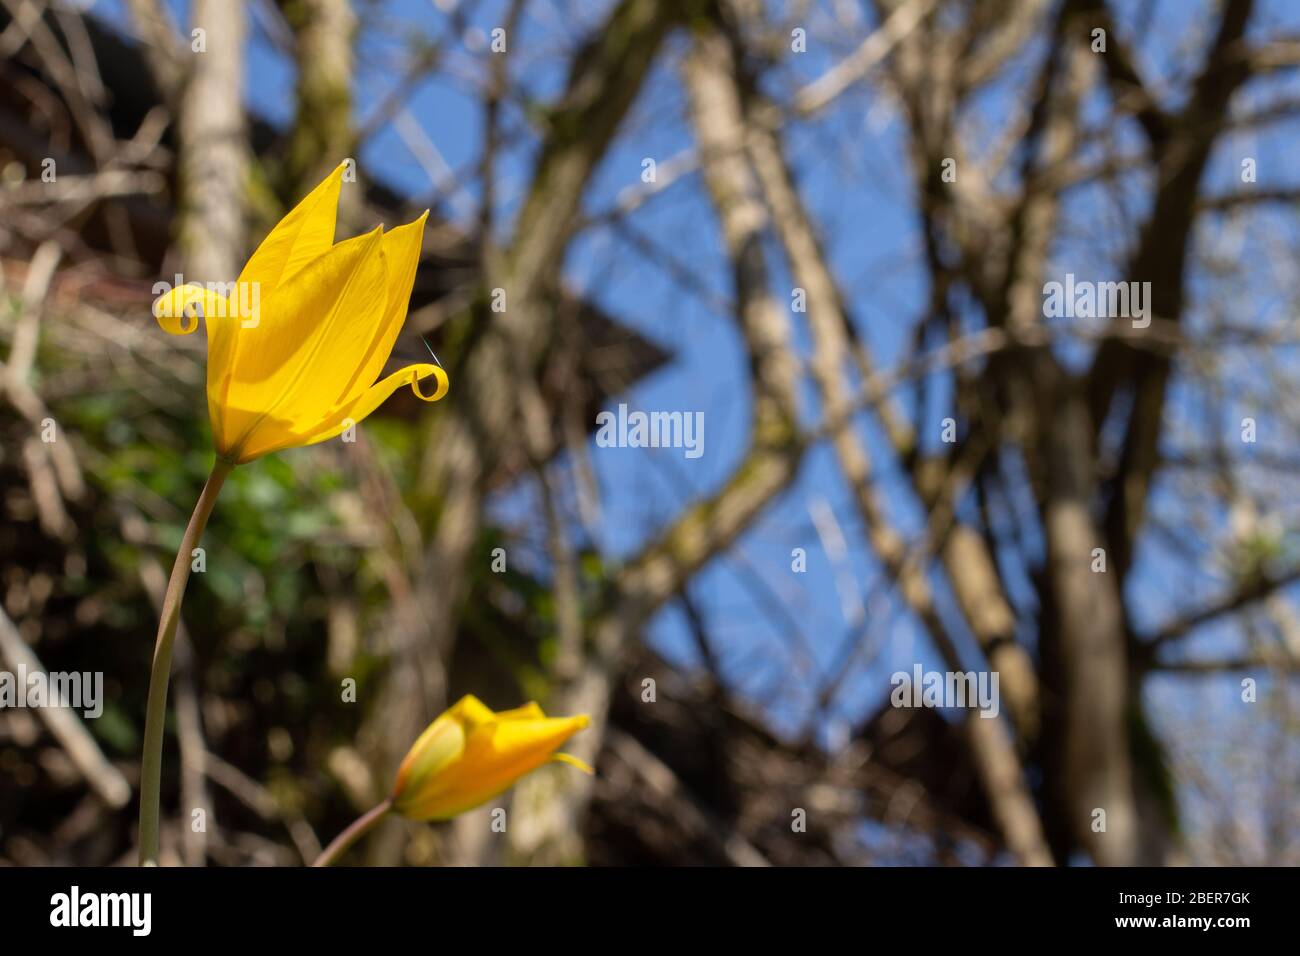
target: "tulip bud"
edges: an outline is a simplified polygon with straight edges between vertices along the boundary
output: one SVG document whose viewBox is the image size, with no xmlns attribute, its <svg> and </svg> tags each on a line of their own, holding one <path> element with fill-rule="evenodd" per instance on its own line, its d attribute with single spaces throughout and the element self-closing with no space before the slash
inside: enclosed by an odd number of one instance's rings
<svg viewBox="0 0 1300 956">
<path fill-rule="evenodd" d="M 508 789 L 521 777 L 551 760 L 570 763 L 591 774 L 591 768 L 570 755 L 555 752 L 574 734 L 590 724 L 587 715 L 548 719 L 536 703 L 496 714 L 474 696 L 466 696 L 437 718 L 421 735 L 401 763 L 391 800 L 394 811 L 413 820 L 445 820 L 482 804 Z"/>
</svg>

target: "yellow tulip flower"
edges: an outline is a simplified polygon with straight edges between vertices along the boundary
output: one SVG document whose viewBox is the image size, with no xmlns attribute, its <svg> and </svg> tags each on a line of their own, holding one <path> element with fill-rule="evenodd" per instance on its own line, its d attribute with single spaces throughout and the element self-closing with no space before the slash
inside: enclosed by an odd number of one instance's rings
<svg viewBox="0 0 1300 956">
<path fill-rule="evenodd" d="M 141 766 L 140 864 L 154 863 L 158 858 L 162 747 L 172 650 L 189 573 L 192 549 L 198 544 L 223 483 L 233 467 L 282 449 L 328 440 L 364 419 L 401 385 L 409 383 L 417 396 L 430 402 L 446 395 L 449 380 L 439 365 L 411 364 L 376 382 L 387 361 L 406 315 L 428 214 L 386 233 L 380 227 L 365 235 L 335 244 L 336 212 L 345 166 L 341 165 L 279 222 L 257 249 L 235 282 L 205 287 L 187 283 L 157 298 L 152 311 L 165 332 L 185 335 L 196 329 L 200 307 L 206 322 L 208 342 L 207 397 L 217 459 L 187 527 L 165 593 L 151 671 Z M 432 376 L 437 384 L 432 395 L 421 393 L 418 382 Z"/>
<path fill-rule="evenodd" d="M 366 417 L 400 386 L 409 383 L 417 396 L 432 402 L 448 392 L 448 377 L 437 364 L 411 364 L 376 382 L 405 319 L 428 215 L 385 233 L 383 228 L 334 244 L 336 213 L 344 168 L 342 164 L 280 221 L 257 249 L 233 286 L 183 285 L 157 298 L 153 312 L 166 332 L 185 335 L 197 328 L 197 306 L 202 306 L 208 337 L 207 398 L 217 455 L 236 465 L 279 450 L 328 440 Z M 419 381 L 433 376 L 437 387 L 431 396 L 420 392 Z"/>
<path fill-rule="evenodd" d="M 401 763 L 393 793 L 346 828 L 324 850 L 312 866 L 327 867 L 341 860 L 348 849 L 393 811 L 414 821 L 445 820 L 482 804 L 508 789 L 521 777 L 550 761 L 566 762 L 590 774 L 593 769 L 570 754 L 556 753 L 557 748 L 590 723 L 586 714 L 563 718 L 547 718 L 536 702 L 497 714 L 473 696 L 466 696 L 438 717 L 421 735 Z"/>
<path fill-rule="evenodd" d="M 466 696 L 435 720 L 421 735 L 400 765 L 392 798 L 392 810 L 413 820 L 445 820 L 482 804 L 511 787 L 521 777 L 553 759 L 571 764 L 591 774 L 591 767 L 568 754 L 556 753 L 557 748 L 590 723 L 586 715 L 548 719 L 535 702 L 497 714 L 473 696 Z"/>
</svg>

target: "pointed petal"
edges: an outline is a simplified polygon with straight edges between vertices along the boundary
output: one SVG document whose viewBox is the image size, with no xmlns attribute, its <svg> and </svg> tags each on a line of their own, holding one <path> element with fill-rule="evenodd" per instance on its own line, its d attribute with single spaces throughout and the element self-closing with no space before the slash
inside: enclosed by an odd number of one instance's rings
<svg viewBox="0 0 1300 956">
<path fill-rule="evenodd" d="M 410 384 L 413 392 L 422 400 L 431 402 L 442 398 L 450 388 L 446 372 L 438 366 L 421 363 L 407 366 L 393 373 L 369 388 L 350 405 L 334 413 L 328 423 L 312 434 L 310 438 L 296 444 L 315 444 L 337 436 L 351 424 L 359 423 L 370 414 L 398 388 L 404 384 Z M 432 376 L 436 381 L 436 389 L 432 395 L 427 395 L 419 389 L 419 381 Z"/>
<path fill-rule="evenodd" d="M 532 720 L 545 719 L 545 715 L 540 706 L 535 702 L 530 702 L 520 707 L 498 713 L 496 717 L 501 721 L 530 719 Z"/>
<path fill-rule="evenodd" d="M 334 239 L 338 203 L 345 166 L 341 163 L 332 173 L 296 205 L 277 225 L 259 246 L 242 271 L 239 282 L 258 282 L 263 300 L 269 298 L 281 284 L 311 261 L 330 249 Z"/>
<path fill-rule="evenodd" d="M 465 757 L 470 758 L 470 750 L 480 750 L 479 756 L 492 764 L 510 763 L 518 759 L 549 758 L 554 751 L 574 734 L 589 725 L 589 719 L 585 714 L 571 717 L 544 718 L 540 720 L 516 720 L 495 723 L 490 729 L 491 739 L 486 740 L 472 734 Z"/>
<path fill-rule="evenodd" d="M 376 231 L 338 244 L 289 279 L 263 311 L 276 313 L 275 321 L 239 329 L 240 350 L 225 405 L 240 436 L 238 461 L 246 461 L 269 451 L 302 443 L 334 407 L 338 380 L 350 373 L 348 355 L 361 331 L 374 324 L 384 305 L 385 270 L 379 251 L 382 231 Z"/>
<path fill-rule="evenodd" d="M 557 752 L 551 756 L 551 761 L 562 763 L 572 766 L 589 775 L 594 776 L 596 771 L 590 765 L 573 755 L 561 752 Z"/>
<path fill-rule="evenodd" d="M 361 355 L 355 372 L 340 390 L 338 401 L 340 405 L 353 401 L 377 378 L 388 360 L 397 336 L 405 320 L 422 247 L 425 224 L 429 214 L 427 210 L 420 218 L 411 223 L 400 226 L 384 234 L 382 252 L 385 258 L 388 286 L 385 314 L 375 330 L 373 339 Z"/>
<path fill-rule="evenodd" d="M 496 719 L 497 715 L 474 695 L 466 695 L 448 710 L 447 714 L 457 721 L 465 730 L 467 734 L 471 732 L 478 727 L 489 723 Z"/>
</svg>

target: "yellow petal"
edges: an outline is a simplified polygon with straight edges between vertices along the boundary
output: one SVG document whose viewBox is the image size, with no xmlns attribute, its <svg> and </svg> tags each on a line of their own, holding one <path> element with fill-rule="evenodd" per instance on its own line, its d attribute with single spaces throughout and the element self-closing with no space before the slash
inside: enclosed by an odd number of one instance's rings
<svg viewBox="0 0 1300 956">
<path fill-rule="evenodd" d="M 229 381 L 241 318 L 237 304 L 214 290 L 195 284 L 185 284 L 157 298 L 153 305 L 153 312 L 161 327 L 170 334 L 190 334 L 197 328 L 199 310 L 203 314 L 207 332 L 208 350 L 207 375 L 207 390 L 210 420 L 218 453 L 224 453 L 222 401 L 225 385 Z"/>
<path fill-rule="evenodd" d="M 398 811 L 413 819 L 446 819 L 486 802 L 510 787 L 521 777 L 549 761 L 558 747 L 590 722 L 584 714 L 568 718 L 520 719 L 494 722 L 477 728 L 469 734 L 462 756 L 425 781 L 418 795 L 413 795 Z"/>
<path fill-rule="evenodd" d="M 461 724 L 448 713 L 444 713 L 423 732 L 406 756 L 399 768 L 394 791 L 394 805 L 402 806 L 414 796 L 418 796 L 420 788 L 426 780 L 435 775 L 462 755 L 467 735 Z"/>
<path fill-rule="evenodd" d="M 558 752 L 552 755 L 551 760 L 555 762 L 563 763 L 574 767 L 589 775 L 594 775 L 595 771 L 590 765 L 573 755 L 561 752 Z"/>
<path fill-rule="evenodd" d="M 423 363 L 403 367 L 370 387 L 352 404 L 333 414 L 328 424 L 297 444 L 313 444 L 333 438 L 343 432 L 349 425 L 361 422 L 403 384 L 410 384 L 413 392 L 422 400 L 431 402 L 442 398 L 449 390 L 449 381 L 444 370 L 437 366 Z M 427 395 L 419 389 L 419 381 L 432 376 L 436 382 L 436 389 L 432 395 Z"/>
<path fill-rule="evenodd" d="M 385 235 L 382 229 L 334 245 L 337 205 L 345 166 L 339 167 L 291 210 L 258 247 L 235 283 L 229 283 L 230 296 L 192 286 L 161 297 L 155 305 L 159 323 L 170 333 L 185 334 L 198 326 L 185 321 L 201 309 L 209 318 L 208 403 L 218 455 L 239 464 L 283 448 L 323 441 L 366 417 L 400 385 L 408 382 L 419 397 L 430 402 L 446 395 L 449 384 L 445 371 L 427 364 L 411 365 L 378 382 L 408 311 L 428 214 Z M 431 376 L 436 380 L 432 395 L 421 392 L 418 382 Z"/>
<path fill-rule="evenodd" d="M 199 314 L 215 318 L 227 315 L 231 307 L 228 299 L 216 292 L 196 284 L 185 284 L 159 296 L 152 305 L 153 313 L 162 328 L 170 334 L 177 335 L 189 334 L 197 329 Z M 195 306 L 202 306 L 201 311 Z"/>
<path fill-rule="evenodd" d="M 465 695 L 445 713 L 460 724 L 467 734 L 471 732 L 478 727 L 489 723 L 498 718 L 496 714 L 476 697 L 472 695 Z"/>
<path fill-rule="evenodd" d="M 338 405 L 344 405 L 353 401 L 376 380 L 388 360 L 399 332 L 405 320 L 422 247 L 425 224 L 429 214 L 427 210 L 418 220 L 384 233 L 381 250 L 385 263 L 388 283 L 385 313 L 373 331 L 370 343 L 358 356 L 354 346 L 351 353 L 356 369 L 339 390 Z"/>
<path fill-rule="evenodd" d="M 258 282 L 263 301 L 267 300 L 283 282 L 331 248 L 336 228 L 337 208 L 345 166 L 341 163 L 333 172 L 295 206 L 277 225 L 259 246 L 241 272 L 239 282 Z"/>
<path fill-rule="evenodd" d="M 496 715 L 497 719 L 502 721 L 531 719 L 538 720 L 545 719 L 545 715 L 539 705 L 535 702 L 529 702 L 521 707 L 501 712 Z"/>
<path fill-rule="evenodd" d="M 384 306 L 385 267 L 378 253 L 382 233 L 378 230 L 337 245 L 289 279 L 262 310 L 278 312 L 276 320 L 237 330 L 242 342 L 225 404 L 235 435 L 234 460 L 247 461 L 270 451 L 305 443 L 330 412 L 337 397 L 340 377 L 348 370 L 347 348 L 359 330 L 374 323 Z"/>
<path fill-rule="evenodd" d="M 477 728 L 491 723 L 497 716 L 474 695 L 466 695 L 445 711 L 426 729 L 404 759 L 399 769 L 393 797 L 395 805 L 401 813 L 427 789 L 428 782 L 453 761 L 462 756 L 467 738 Z"/>
<path fill-rule="evenodd" d="M 336 227 L 337 208 L 345 166 L 341 164 L 287 214 L 266 237 L 246 264 L 238 279 L 241 298 L 259 302 L 256 326 L 261 326 L 262 311 L 260 303 L 268 301 L 285 281 L 331 249 Z M 229 372 L 213 376 L 210 355 L 208 383 L 209 405 L 219 454 L 233 458 L 238 456 L 237 445 L 256 416 L 252 414 L 226 413 L 231 403 L 230 389 L 235 380 L 235 364 L 248 361 L 240 350 L 243 345 L 249 356 L 265 355 L 266 340 L 247 335 L 232 338 L 227 361 Z M 265 311 L 269 321 L 276 322 L 283 320 L 283 310 L 276 308 Z"/>
</svg>

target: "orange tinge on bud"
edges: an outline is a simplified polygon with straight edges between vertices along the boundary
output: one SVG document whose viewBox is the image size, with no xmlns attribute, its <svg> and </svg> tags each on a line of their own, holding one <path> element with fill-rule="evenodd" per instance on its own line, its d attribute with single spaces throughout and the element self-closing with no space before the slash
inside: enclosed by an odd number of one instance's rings
<svg viewBox="0 0 1300 956">
<path fill-rule="evenodd" d="M 482 804 L 511 787 L 519 778 L 548 762 L 561 760 L 592 774 L 591 768 L 573 756 L 555 752 L 573 735 L 589 725 L 588 715 L 548 718 L 535 702 L 497 714 L 472 695 L 464 697 L 440 716 L 424 731 L 401 763 L 392 797 L 393 810 L 412 820 L 445 820 Z"/>
</svg>

